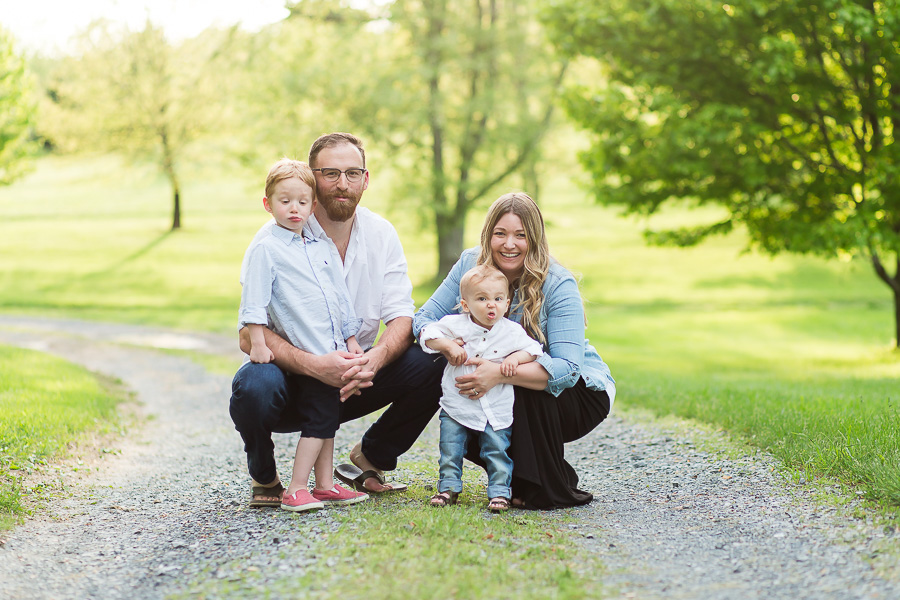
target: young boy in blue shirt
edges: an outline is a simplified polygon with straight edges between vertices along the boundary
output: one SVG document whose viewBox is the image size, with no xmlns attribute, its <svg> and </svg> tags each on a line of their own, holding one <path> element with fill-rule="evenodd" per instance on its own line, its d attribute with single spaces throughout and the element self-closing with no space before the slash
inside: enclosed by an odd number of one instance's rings
<svg viewBox="0 0 900 600">
<path fill-rule="evenodd" d="M 272 166 L 267 177 L 263 204 L 266 211 L 272 214 L 277 224 L 270 235 L 248 249 L 246 274 L 243 283 L 239 327 L 248 327 L 251 342 L 250 361 L 257 363 L 269 363 L 275 358 L 265 342 L 263 328 L 267 327 L 303 350 L 320 355 L 339 350 L 363 354 L 355 336 L 362 322 L 355 315 L 341 270 L 332 258 L 328 245 L 316 238 L 304 227 L 316 204 L 316 180 L 307 163 L 283 158 Z M 340 390 L 307 376 L 295 409 L 302 424 L 290 484 L 282 496 L 281 508 L 296 512 L 320 508 L 326 503 L 352 504 L 367 499 L 367 494 L 345 489 L 333 482 L 334 436 L 339 426 Z M 311 494 L 307 487 L 309 475 L 315 470 L 315 487 Z"/>
</svg>

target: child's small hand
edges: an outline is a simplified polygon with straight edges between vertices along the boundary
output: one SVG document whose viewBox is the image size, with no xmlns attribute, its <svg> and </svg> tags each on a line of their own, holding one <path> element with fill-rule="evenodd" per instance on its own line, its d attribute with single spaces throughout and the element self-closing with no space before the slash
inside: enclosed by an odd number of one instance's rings
<svg viewBox="0 0 900 600">
<path fill-rule="evenodd" d="M 274 353 L 266 346 L 255 346 L 251 348 L 250 357 L 252 363 L 271 363 L 274 359 Z"/>
<path fill-rule="evenodd" d="M 468 357 L 464 348 L 456 344 L 451 344 L 449 347 L 442 351 L 442 353 L 446 358 L 449 363 L 453 366 L 460 366 L 464 364 Z"/>
<path fill-rule="evenodd" d="M 351 338 L 348 338 L 346 342 L 347 344 L 347 348 L 348 352 L 355 354 L 363 354 L 363 350 L 356 340 L 355 336 L 351 336 Z"/>
<path fill-rule="evenodd" d="M 506 359 L 501 363 L 500 370 L 502 375 L 506 377 L 512 377 L 516 375 L 517 371 L 518 361 L 514 360 Z"/>
</svg>

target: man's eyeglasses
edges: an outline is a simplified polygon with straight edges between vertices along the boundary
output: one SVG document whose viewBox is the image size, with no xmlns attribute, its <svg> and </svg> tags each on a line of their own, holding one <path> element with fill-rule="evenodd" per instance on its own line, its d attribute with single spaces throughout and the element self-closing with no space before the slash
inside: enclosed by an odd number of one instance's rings
<svg viewBox="0 0 900 600">
<path fill-rule="evenodd" d="M 354 183 L 359 182 L 367 171 L 366 169 L 356 168 L 350 168 L 342 171 L 342 170 L 335 168 L 313 168 L 312 171 L 318 171 L 327 182 L 337 182 L 340 178 L 341 174 L 345 175 L 349 183 Z"/>
</svg>

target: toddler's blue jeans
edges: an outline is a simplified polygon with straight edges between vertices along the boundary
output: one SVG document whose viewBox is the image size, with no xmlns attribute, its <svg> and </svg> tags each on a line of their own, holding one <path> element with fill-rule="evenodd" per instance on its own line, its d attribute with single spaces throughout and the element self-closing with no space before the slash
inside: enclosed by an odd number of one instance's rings
<svg viewBox="0 0 900 600">
<path fill-rule="evenodd" d="M 495 431 L 488 422 L 483 432 L 474 432 L 478 437 L 480 448 L 480 457 L 484 461 L 488 479 L 487 498 L 511 498 L 511 491 L 510 487 L 513 467 L 513 463 L 507 452 L 511 438 L 511 427 Z M 466 453 L 466 444 L 471 430 L 455 421 L 442 409 L 440 413 L 440 454 L 438 492 L 448 491 L 457 492 L 462 491 L 462 468 L 463 458 Z"/>
</svg>

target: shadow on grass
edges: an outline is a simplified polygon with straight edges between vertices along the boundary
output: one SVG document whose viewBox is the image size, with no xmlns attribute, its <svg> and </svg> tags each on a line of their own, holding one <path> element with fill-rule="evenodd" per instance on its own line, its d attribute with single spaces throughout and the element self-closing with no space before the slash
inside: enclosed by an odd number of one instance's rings
<svg viewBox="0 0 900 600">
<path fill-rule="evenodd" d="M 89 273 L 81 277 L 82 280 L 89 280 L 97 278 L 102 278 L 115 272 L 124 266 L 139 259 L 147 254 L 157 246 L 167 239 L 174 231 L 170 229 L 148 243 L 131 254 L 123 258 L 103 269 Z"/>
<path fill-rule="evenodd" d="M 877 278 L 871 267 L 855 261 L 852 268 L 853 274 L 833 268 L 831 262 L 827 265 L 813 264 L 796 264 L 794 268 L 774 273 L 746 272 L 738 272 L 725 276 L 698 278 L 692 286 L 697 290 L 761 289 L 770 290 L 787 298 L 848 299 L 868 300 L 871 293 L 889 292 L 888 288 Z M 869 281 L 861 288 L 858 273 L 865 273 Z M 851 279 L 856 283 L 850 284 Z"/>
<path fill-rule="evenodd" d="M 51 292 L 65 290 L 69 288 L 72 284 L 96 281 L 102 281 L 108 276 L 113 274 L 125 266 L 136 261 L 149 253 L 167 239 L 174 231 L 168 230 L 163 233 L 140 248 L 128 255 L 101 269 L 84 274 L 61 280 L 49 285 L 42 290 L 45 292 Z"/>
</svg>

